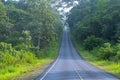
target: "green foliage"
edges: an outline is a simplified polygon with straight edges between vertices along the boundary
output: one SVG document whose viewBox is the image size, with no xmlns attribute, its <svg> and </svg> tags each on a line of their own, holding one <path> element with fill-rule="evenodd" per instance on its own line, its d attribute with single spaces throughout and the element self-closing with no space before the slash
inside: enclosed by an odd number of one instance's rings
<svg viewBox="0 0 120 80">
<path fill-rule="evenodd" d="M 83 41 L 88 37 L 86 36 L 95 35 L 97 37 L 99 37 L 109 41 L 112 41 L 116 43 L 119 38 L 119 25 L 120 15 L 119 11 L 120 5 L 120 0 L 91 0 L 87 1 L 89 0 L 84 0 L 84 1 L 82 0 L 80 4 L 76 7 L 75 7 L 71 10 L 71 14 L 68 15 L 68 19 L 67 22 L 68 22 L 70 27 L 72 30 L 73 34 L 75 34 L 75 38 L 81 40 L 79 41 Z"/>
<path fill-rule="evenodd" d="M 21 34 L 19 31 L 13 31 L 10 36 L 9 39 L 5 40 L 5 42 L 10 43 L 14 46 L 19 45 L 17 44 L 22 44 L 24 42 L 23 39 L 20 38 Z"/>
<path fill-rule="evenodd" d="M 10 33 L 9 29 L 10 30 L 12 27 L 14 25 L 9 22 L 9 19 L 6 12 L 6 6 L 4 6 L 0 1 L 0 41 L 5 41 L 5 39 L 7 39 Z"/>
<path fill-rule="evenodd" d="M 30 11 L 32 13 L 32 17 L 33 19 L 31 23 L 30 24 L 32 30 L 29 31 L 32 31 L 33 43 L 36 44 L 34 45 L 38 47 L 39 50 L 40 48 L 41 47 L 46 47 L 43 45 L 47 45 L 48 44 L 55 39 L 58 32 L 56 32 L 57 29 L 61 27 L 59 23 L 61 22 L 57 20 L 59 20 L 58 15 L 55 14 L 52 10 L 52 9 L 48 3 L 49 2 L 43 1 L 36 0 L 36 1 L 29 1 L 33 3 L 29 5 L 32 5 Z M 36 5 L 36 2 L 39 4 L 40 5 Z"/>
<path fill-rule="evenodd" d="M 118 43 L 115 45 L 114 46 L 109 43 L 104 43 L 104 45 L 100 47 L 96 48 L 95 48 L 91 51 L 94 55 L 95 56 L 96 56 L 101 59 L 106 60 L 115 61 L 113 62 L 118 62 L 119 64 L 120 56 L 120 43 Z"/>
<path fill-rule="evenodd" d="M 6 24 L 3 22 L 7 21 L 5 19 L 7 18 L 6 13 L 6 8 L 0 1 L 0 26 L 2 26 Z"/>
<path fill-rule="evenodd" d="M 0 42 L 0 50 L 4 52 L 7 50 L 12 51 L 12 47 L 11 44 L 3 43 L 5 42 Z"/>
<path fill-rule="evenodd" d="M 113 60 L 117 61 L 118 63 L 120 60 L 120 43 L 116 43 L 118 44 L 114 47 L 114 49 L 116 53 L 116 54 Z"/>
<path fill-rule="evenodd" d="M 52 43 L 48 46 L 47 45 L 46 50 L 44 47 L 42 51 L 41 49 L 39 53 L 42 53 L 37 55 L 38 58 L 36 58 L 35 54 L 31 53 L 33 52 L 31 51 L 32 52 L 24 50 L 23 48 L 23 50 L 17 49 L 19 50 L 15 50 L 11 45 L 12 44 L 2 43 L 4 42 L 0 43 L 0 70 L 1 68 L 0 75 L 0 80 L 6 80 L 11 78 L 12 77 L 20 75 L 23 73 L 25 73 L 31 71 L 31 67 L 35 67 L 37 65 L 37 66 L 39 65 L 40 67 L 44 67 L 43 65 L 47 63 L 52 61 L 52 60 L 56 58 L 57 54 L 56 54 L 58 51 L 58 46 L 59 48 L 58 42 Z M 5 49 L 5 53 L 3 53 L 2 49 L 4 48 Z M 44 53 L 45 51 L 45 49 L 47 53 L 46 54 Z M 50 46 L 51 45 L 53 46 Z M 23 47 L 24 49 L 24 46 Z M 37 63 L 36 62 L 37 60 Z"/>
<path fill-rule="evenodd" d="M 102 69 L 117 76 L 120 77 L 120 64 L 119 63 L 120 61 L 117 61 L 117 60 L 113 62 L 113 60 L 111 61 L 112 60 L 108 60 L 100 59 L 100 57 L 94 55 L 97 55 L 99 50 L 99 48 L 95 50 L 94 48 L 95 51 L 93 56 L 92 52 L 93 54 L 93 52 L 88 51 L 84 49 L 82 45 L 78 44 L 80 42 L 77 43 L 75 40 L 75 45 L 78 50 L 80 54 L 85 60 L 94 65 L 101 69 Z M 116 59 L 114 58 L 116 57 L 112 58 L 112 59 Z M 110 43 L 105 43 L 108 44 Z"/>
<path fill-rule="evenodd" d="M 22 63 L 34 63 L 34 62 L 36 58 L 34 54 L 30 52 L 21 50 L 19 54 L 21 62 Z"/>
<path fill-rule="evenodd" d="M 95 36 L 91 36 L 87 37 L 84 41 L 84 45 L 85 49 L 90 50 L 92 50 L 96 47 L 100 46 L 104 43 L 103 39 L 99 38 L 96 38 Z"/>
<path fill-rule="evenodd" d="M 6 0 L 6 1 L 2 3 L 0 0 L 0 79 L 5 80 L 3 79 L 7 79 L 10 77 L 14 75 L 18 75 L 18 73 L 20 74 L 29 69 L 30 68 L 26 69 L 24 67 L 29 65 L 33 65 L 36 61 L 42 58 L 55 58 L 57 54 L 56 54 L 58 46 L 57 45 L 52 47 L 51 44 L 51 43 L 55 44 L 52 42 L 58 42 L 59 38 L 61 35 L 62 31 L 62 27 L 63 25 L 58 14 L 55 12 L 53 10 L 50 5 L 50 1 L 46 0 L 21 0 L 17 1 L 13 0 Z M 24 70 L 18 68 L 24 65 L 26 66 L 23 66 Z M 42 62 L 41 64 L 45 63 L 41 61 Z M 45 61 L 48 62 L 50 61 Z"/>
<path fill-rule="evenodd" d="M 120 49 L 118 48 L 119 46 L 120 31 L 120 0 L 81 0 L 80 5 L 79 5 L 75 7 L 71 10 L 70 14 L 68 14 L 68 19 L 67 21 L 71 29 L 73 35 L 76 40 L 80 42 L 84 46 L 86 50 L 90 50 L 94 55 L 100 58 L 105 60 L 109 60 L 119 62 L 120 58 L 119 60 Z M 107 42 L 109 43 L 105 43 L 103 47 L 102 43 L 103 45 L 103 42 Z M 90 36 L 93 35 L 95 36 Z"/>
<path fill-rule="evenodd" d="M 104 46 L 99 49 L 99 57 L 101 57 L 103 59 L 110 60 L 110 58 L 115 56 L 117 54 L 113 51 L 115 50 L 112 48 L 110 43 L 105 43 Z"/>
<path fill-rule="evenodd" d="M 119 50 L 114 58 L 115 58 L 115 61 L 119 62 L 120 60 L 120 52 Z"/>
<path fill-rule="evenodd" d="M 50 3 L 49 1 L 37 0 L 30 0 L 26 1 L 26 0 L 15 1 L 11 0 L 7 0 L 5 3 L 5 5 L 0 2 L 0 29 L 0 41 L 10 43 L 12 43 L 13 46 L 16 46 L 23 43 L 24 45 L 25 43 L 26 47 L 30 47 L 31 45 L 37 47 L 39 49 L 46 46 L 53 41 L 55 41 L 60 34 L 61 34 L 62 30 L 62 22 L 61 22 L 59 17 L 56 12 L 54 12 L 49 3 Z M 36 3 L 37 1 L 37 5 Z"/>
<path fill-rule="evenodd" d="M 34 59 L 37 59 L 34 54 L 28 51 L 22 50 L 18 51 L 14 49 L 11 45 L 12 44 L 9 44 L 1 42 L 0 45 L 0 65 L 1 63 L 0 67 L 3 68 L 8 67 L 6 66 L 14 65 L 14 66 L 19 64 L 32 63 L 36 60 Z"/>
</svg>

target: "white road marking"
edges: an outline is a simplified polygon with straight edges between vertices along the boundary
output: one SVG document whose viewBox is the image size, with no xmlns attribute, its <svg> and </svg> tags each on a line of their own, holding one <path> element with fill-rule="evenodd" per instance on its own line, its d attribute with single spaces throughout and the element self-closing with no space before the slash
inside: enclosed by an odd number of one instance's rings
<svg viewBox="0 0 120 80">
<path fill-rule="evenodd" d="M 44 75 L 40 80 L 43 80 L 50 71 L 51 71 L 58 61 L 58 57 L 57 59 L 54 63 Z"/>
<path fill-rule="evenodd" d="M 81 76 L 76 68 L 74 68 L 75 72 L 76 72 L 80 79 L 81 80 L 83 80 L 82 76 Z"/>
</svg>

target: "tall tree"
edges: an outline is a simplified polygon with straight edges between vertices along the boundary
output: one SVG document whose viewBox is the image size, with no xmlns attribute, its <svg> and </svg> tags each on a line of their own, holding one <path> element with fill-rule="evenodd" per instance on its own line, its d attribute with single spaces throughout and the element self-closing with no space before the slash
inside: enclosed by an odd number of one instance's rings
<svg viewBox="0 0 120 80">
<path fill-rule="evenodd" d="M 111 0 L 82 0 L 80 6 L 79 4 L 76 8 L 75 6 L 71 11 L 71 12 L 68 16 L 68 20 L 67 20 L 73 32 L 77 38 L 77 39 L 82 40 L 84 40 L 87 36 L 94 35 L 97 37 L 100 37 L 105 39 L 106 40 L 110 41 L 117 42 L 119 36 L 118 35 L 119 32 L 118 31 L 119 27 L 120 13 L 119 14 L 120 8 L 119 10 L 120 6 L 120 3 L 119 5 L 120 1 L 118 0 L 113 0 L 115 1 Z"/>
<path fill-rule="evenodd" d="M 3 3 L 0 2 L 0 38 L 1 36 L 0 41 L 4 41 L 9 38 L 10 34 L 10 29 L 11 29 L 13 25 L 9 22 L 9 18 L 7 16 L 6 8 Z"/>
</svg>

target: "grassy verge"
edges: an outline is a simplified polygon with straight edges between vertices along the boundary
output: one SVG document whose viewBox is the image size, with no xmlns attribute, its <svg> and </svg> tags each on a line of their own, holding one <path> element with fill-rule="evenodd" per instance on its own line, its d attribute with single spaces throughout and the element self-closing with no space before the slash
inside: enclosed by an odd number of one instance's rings
<svg viewBox="0 0 120 80">
<path fill-rule="evenodd" d="M 50 59 L 42 59 L 40 60 L 35 60 L 37 61 L 33 64 L 30 64 L 20 65 L 13 67 L 15 66 L 9 66 L 4 69 L 0 70 L 0 80 L 16 80 L 16 78 L 19 78 L 20 75 L 30 72 L 34 69 L 37 69 L 38 66 L 41 68 L 46 64 L 50 62 L 52 60 Z M 24 77 L 23 75 L 22 77 Z M 4 73 L 3 74 L 3 72 L 4 72 Z M 16 76 L 17 76 L 18 77 L 16 77 Z M 15 78 L 14 79 L 14 77 L 15 77 Z M 23 79 L 22 78 L 22 80 L 23 80 Z"/>
<path fill-rule="evenodd" d="M 120 63 L 111 62 L 111 61 L 102 60 L 98 58 L 91 54 L 91 52 L 85 50 L 81 45 L 74 41 L 75 45 L 75 46 L 82 57 L 87 61 L 93 65 L 103 70 L 116 76 L 120 78 Z"/>
<path fill-rule="evenodd" d="M 56 57 L 58 52 L 59 44 L 60 43 L 55 42 L 57 43 L 53 43 L 47 47 L 47 51 L 46 55 L 40 58 L 41 59 L 34 58 L 36 59 L 32 62 L 34 63 L 27 63 L 19 64 L 15 66 L 11 65 L 12 66 L 7 66 L 7 67 L 0 70 L 0 80 L 20 80 L 18 79 L 23 80 L 32 80 L 36 77 L 41 74 L 43 70 L 46 66 L 48 64 L 52 62 Z M 40 53 L 40 57 L 41 55 L 42 54 L 44 50 L 41 50 Z"/>
</svg>

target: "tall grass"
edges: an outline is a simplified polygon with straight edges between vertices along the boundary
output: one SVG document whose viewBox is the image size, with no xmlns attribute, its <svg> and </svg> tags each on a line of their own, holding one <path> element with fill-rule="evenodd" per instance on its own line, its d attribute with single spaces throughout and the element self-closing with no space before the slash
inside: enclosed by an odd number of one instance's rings
<svg viewBox="0 0 120 80">
<path fill-rule="evenodd" d="M 15 80 L 19 78 L 19 76 L 26 73 L 27 74 L 29 74 L 29 70 L 30 72 L 33 68 L 34 70 L 36 66 L 42 67 L 46 67 L 42 65 L 44 65 L 49 63 L 53 61 L 57 56 L 58 48 L 59 48 L 59 44 L 58 42 L 54 42 L 54 43 L 49 44 L 49 46 L 47 46 L 47 47 L 40 50 L 38 54 L 37 52 L 37 55 L 32 52 L 28 50 L 15 50 L 12 46 L 11 44 L 4 43 L 0 43 L 0 80 Z"/>
</svg>

